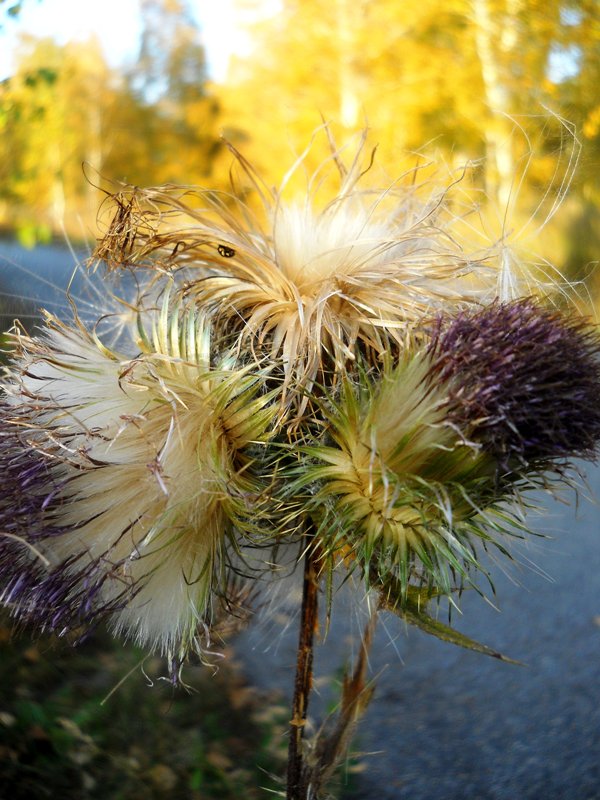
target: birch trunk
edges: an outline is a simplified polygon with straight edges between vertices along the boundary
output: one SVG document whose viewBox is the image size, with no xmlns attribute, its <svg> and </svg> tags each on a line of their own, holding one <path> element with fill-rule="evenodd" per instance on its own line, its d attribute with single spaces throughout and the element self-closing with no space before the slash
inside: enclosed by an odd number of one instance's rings
<svg viewBox="0 0 600 800">
<path fill-rule="evenodd" d="M 491 118 L 486 126 L 485 139 L 487 156 L 486 189 L 489 197 L 494 197 L 502 210 L 509 204 L 515 169 L 512 147 L 512 126 L 509 116 L 511 109 L 508 74 L 505 66 L 511 55 L 516 55 L 519 41 L 518 32 L 518 16 L 524 0 L 510 0 L 499 9 L 497 3 L 495 16 L 491 0 L 472 0 L 475 28 L 476 49 L 481 68 L 486 104 L 491 114 Z"/>
</svg>

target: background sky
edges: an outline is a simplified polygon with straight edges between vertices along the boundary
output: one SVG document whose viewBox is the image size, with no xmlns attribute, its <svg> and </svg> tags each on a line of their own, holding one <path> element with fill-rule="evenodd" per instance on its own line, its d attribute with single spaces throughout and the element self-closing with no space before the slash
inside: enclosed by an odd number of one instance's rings
<svg viewBox="0 0 600 800">
<path fill-rule="evenodd" d="M 97 2 L 85 0 L 26 0 L 18 17 L 14 19 L 8 17 L 4 6 L 0 12 L 0 80 L 10 75 L 13 55 L 21 33 L 29 33 L 39 37 L 48 36 L 63 44 L 72 39 L 86 39 L 94 32 L 99 39 L 109 62 L 113 67 L 135 58 L 138 50 L 141 30 L 140 0 L 104 0 Z M 258 15 L 268 14 L 278 6 L 277 0 L 259 0 L 243 13 L 234 8 L 234 0 L 192 0 L 190 6 L 201 29 L 211 76 L 216 81 L 224 80 L 231 53 L 246 55 L 251 48 L 251 42 L 243 27 L 246 21 Z"/>
</svg>

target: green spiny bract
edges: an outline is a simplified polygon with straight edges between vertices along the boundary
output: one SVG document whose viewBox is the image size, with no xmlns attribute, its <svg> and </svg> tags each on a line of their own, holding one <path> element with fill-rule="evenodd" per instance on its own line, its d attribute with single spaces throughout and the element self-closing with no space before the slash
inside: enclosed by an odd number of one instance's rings
<svg viewBox="0 0 600 800">
<path fill-rule="evenodd" d="M 447 595 L 478 564 L 471 540 L 473 533 L 488 541 L 489 534 L 482 519 L 480 528 L 472 522 L 489 503 L 494 471 L 492 460 L 447 421 L 447 396 L 444 385 L 430 381 L 431 360 L 423 350 L 405 350 L 396 366 L 388 364 L 377 377 L 365 371 L 358 372 L 355 382 L 347 379 L 337 400 L 324 409 L 327 422 L 327 443 L 302 447 L 303 458 L 293 490 L 306 492 L 306 505 L 318 528 L 317 540 L 323 554 L 334 568 L 341 559 L 349 569 L 359 568 L 369 586 L 385 592 L 395 578 L 402 595 L 395 600 L 404 601 L 411 583 L 426 584 Z"/>
</svg>

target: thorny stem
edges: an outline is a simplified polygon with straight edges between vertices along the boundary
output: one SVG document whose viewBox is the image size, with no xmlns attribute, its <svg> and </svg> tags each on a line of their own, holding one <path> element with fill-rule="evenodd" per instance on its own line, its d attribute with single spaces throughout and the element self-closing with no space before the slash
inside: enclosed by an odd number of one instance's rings
<svg viewBox="0 0 600 800">
<path fill-rule="evenodd" d="M 318 597 L 317 554 L 314 544 L 314 534 L 309 527 L 304 534 L 305 555 L 304 560 L 304 577 L 297 661 L 289 739 L 287 779 L 287 800 L 306 800 L 307 795 L 306 776 L 303 767 L 303 757 L 302 746 L 310 692 L 312 687 L 314 635 L 318 625 Z"/>
</svg>

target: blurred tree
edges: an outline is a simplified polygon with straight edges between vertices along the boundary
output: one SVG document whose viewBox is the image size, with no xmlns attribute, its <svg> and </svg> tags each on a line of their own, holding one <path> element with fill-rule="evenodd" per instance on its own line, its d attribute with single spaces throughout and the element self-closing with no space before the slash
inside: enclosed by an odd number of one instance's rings
<svg viewBox="0 0 600 800">
<path fill-rule="evenodd" d="M 139 59 L 124 76 L 108 68 L 97 40 L 72 42 L 62 48 L 50 39 L 23 38 L 15 74 L 0 84 L 0 224 L 17 229 L 23 241 L 32 242 L 60 231 L 66 225 L 71 236 L 87 239 L 95 234 L 96 211 L 102 197 L 97 188 L 106 179 L 147 185 L 166 182 L 205 183 L 209 174 L 213 185 L 225 184 L 228 178 L 212 174 L 221 146 L 219 135 L 219 104 L 207 81 L 205 55 L 197 28 L 183 0 L 143 0 L 144 27 Z M 78 216 L 84 223 L 73 222 Z"/>
<path fill-rule="evenodd" d="M 204 93 L 204 85 L 207 79 L 204 49 L 199 39 L 199 30 L 185 0 L 141 0 L 143 27 L 138 61 L 134 73 L 134 79 L 147 98 L 169 95 L 175 102 L 185 100 L 190 91 L 195 95 Z"/>
<path fill-rule="evenodd" d="M 268 150 L 256 155 L 268 171 L 267 158 L 278 164 L 283 149 L 289 149 L 288 137 L 293 147 L 304 146 L 320 117 L 337 122 L 345 134 L 356 132 L 367 123 L 376 131 L 382 151 L 397 159 L 401 153 L 421 148 L 425 142 L 447 136 L 448 147 L 483 154 L 474 119 L 480 106 L 482 79 L 475 66 L 474 42 L 464 35 L 467 24 L 462 0 L 435 0 L 425 3 L 413 0 L 377 2 L 340 0 L 327 4 L 312 0 L 283 0 L 283 12 L 255 26 L 256 48 L 251 62 L 233 62 L 230 85 L 225 88 L 226 120 L 237 124 L 256 140 L 268 142 Z M 324 154 L 315 152 L 315 162 Z"/>
<path fill-rule="evenodd" d="M 96 170 L 102 170 L 105 156 L 105 129 L 111 124 L 107 118 L 114 95 L 113 78 L 105 63 L 98 43 L 94 40 L 84 43 L 77 42 L 61 47 L 49 39 L 38 40 L 28 37 L 23 42 L 17 72 L 0 85 L 0 195 L 4 220 L 18 228 L 23 237 L 48 236 L 52 230 L 60 230 L 64 224 L 66 201 L 89 221 L 98 200 L 93 186 L 84 179 L 81 165 L 86 163 Z"/>
<path fill-rule="evenodd" d="M 598 178 L 600 171 L 600 24 L 600 12 L 597 0 L 579 0 L 565 3 L 560 10 L 560 35 L 553 44 L 551 59 L 554 76 L 554 94 L 564 116 L 577 122 L 582 135 L 583 150 L 581 162 L 575 180 L 577 202 L 570 203 L 570 225 L 567 234 L 566 269 L 574 278 L 587 279 L 596 296 L 600 290 L 600 185 Z"/>
<path fill-rule="evenodd" d="M 514 225 L 520 230 L 530 214 L 537 213 L 539 224 L 563 197 L 577 153 L 577 141 L 565 120 L 573 121 L 587 138 L 589 158 L 598 160 L 600 121 L 597 88 L 600 75 L 600 31 L 597 0 L 420 0 L 381 0 L 375 4 L 362 0 L 334 0 L 326 5 L 316 0 L 281 0 L 281 12 L 254 25 L 255 49 L 251 59 L 234 61 L 223 97 L 225 123 L 237 125 L 251 141 L 244 149 L 270 180 L 278 174 L 280 163 L 289 161 L 289 151 L 303 149 L 321 118 L 334 122 L 342 140 L 368 123 L 381 146 L 378 160 L 390 175 L 399 175 L 416 153 L 432 153 L 454 169 L 470 160 L 481 164 L 473 178 L 497 209 L 497 231 L 491 236 L 503 236 L 503 209 L 519 200 L 524 217 Z M 571 203 L 581 206 L 587 174 L 572 186 Z M 325 148 L 315 147 L 306 164 L 310 172 L 326 155 Z M 550 252 L 556 253 L 555 242 L 546 237 Z M 564 245 L 558 255 L 565 259 Z"/>
<path fill-rule="evenodd" d="M 132 138 L 137 138 L 139 153 L 134 164 L 130 161 L 125 162 L 123 175 L 132 182 L 140 183 L 176 181 L 182 183 L 202 182 L 213 170 L 214 163 L 221 145 L 218 130 L 220 109 L 218 99 L 212 92 L 208 82 L 205 53 L 198 28 L 185 0 L 142 0 L 143 31 L 138 61 L 127 76 L 128 91 L 134 101 L 129 107 L 127 130 Z"/>
<path fill-rule="evenodd" d="M 403 149 L 414 149 L 434 139 L 446 150 L 457 149 L 478 156 L 498 148 L 498 161 L 508 157 L 499 135 L 489 132 L 491 114 L 539 113 L 540 103 L 551 98 L 548 70 L 549 55 L 561 33 L 560 0 L 441 0 L 368 3 L 364 0 L 338 0 L 326 5 L 314 0 L 284 0 L 281 13 L 255 26 L 256 48 L 252 61 L 233 65 L 229 97 L 231 118 L 249 118 L 261 125 L 257 108 L 269 108 L 270 127 L 275 130 L 285 116 L 289 130 L 311 129 L 316 112 L 339 123 L 347 132 L 361 128 L 366 120 Z M 501 179 L 506 170 L 501 163 L 495 167 Z"/>
</svg>

